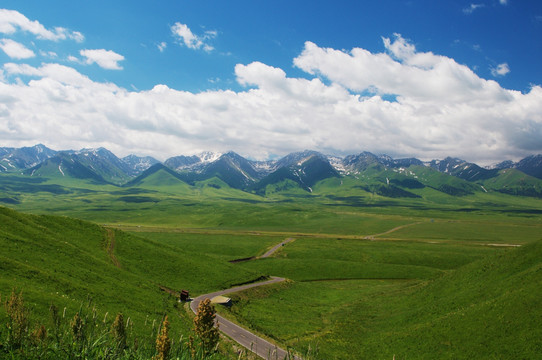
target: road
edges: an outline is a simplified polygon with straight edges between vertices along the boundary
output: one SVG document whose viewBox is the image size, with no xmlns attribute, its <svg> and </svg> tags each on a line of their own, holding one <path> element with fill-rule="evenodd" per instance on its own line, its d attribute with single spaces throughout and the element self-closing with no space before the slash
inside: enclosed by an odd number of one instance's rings
<svg viewBox="0 0 542 360">
<path fill-rule="evenodd" d="M 258 258 L 265 258 L 269 257 L 280 248 L 286 244 L 295 240 L 295 239 L 290 237 L 290 238 L 285 239 L 284 241 L 276 245 Z"/>
<path fill-rule="evenodd" d="M 247 330 L 217 314 L 216 317 L 216 322 L 219 326 L 219 330 L 241 345 L 264 359 L 273 360 L 284 359 L 286 358 L 300 360 L 302 359 L 296 356 L 289 357 L 287 351 L 254 334 Z M 211 299 L 216 296 L 237 292 L 252 288 L 276 283 L 285 281 L 285 278 L 276 277 L 271 277 L 271 279 L 266 281 L 248 284 L 235 287 L 228 289 L 201 295 L 192 300 L 190 307 L 195 314 L 200 302 L 207 298 Z M 294 238 L 288 238 L 276 245 L 258 258 L 265 258 L 269 257 L 284 245 L 294 240 Z"/>
<path fill-rule="evenodd" d="M 264 359 L 273 360 L 283 359 L 287 358 L 288 354 L 284 349 L 280 348 L 234 323 L 217 314 L 216 321 L 219 326 L 219 330 L 243 346 Z M 197 314 L 197 309 L 200 302 L 207 298 L 211 299 L 216 296 L 223 295 L 248 289 L 255 287 L 281 282 L 286 279 L 278 277 L 271 277 L 271 279 L 266 281 L 239 286 L 228 289 L 201 295 L 192 300 L 190 307 L 193 312 Z M 297 356 L 293 359 L 300 359 Z"/>
</svg>

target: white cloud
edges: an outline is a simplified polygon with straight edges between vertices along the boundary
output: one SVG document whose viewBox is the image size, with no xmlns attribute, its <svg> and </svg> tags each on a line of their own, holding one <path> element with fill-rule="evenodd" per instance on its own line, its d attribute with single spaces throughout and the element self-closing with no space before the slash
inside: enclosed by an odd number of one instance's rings
<svg viewBox="0 0 542 360">
<path fill-rule="evenodd" d="M 40 50 L 40 52 L 39 52 L 42 57 L 51 58 L 51 59 L 56 58 L 58 57 L 57 53 L 53 51 L 46 51 Z"/>
<path fill-rule="evenodd" d="M 114 70 L 122 70 L 122 67 L 117 62 L 124 60 L 125 57 L 110 50 L 101 49 L 87 50 L 80 50 L 80 55 L 86 58 L 86 62 L 89 64 L 96 63 L 101 67 L 105 69 Z"/>
<path fill-rule="evenodd" d="M 15 59 L 25 59 L 35 57 L 35 53 L 31 50 L 24 46 L 24 45 L 10 39 L 0 39 L 0 49 L 4 51 L 10 58 Z"/>
<path fill-rule="evenodd" d="M 482 8 L 486 6 L 483 4 L 470 4 L 470 6 L 466 8 L 463 9 L 463 12 L 466 14 L 471 14 L 476 10 L 480 8 Z M 503 0 L 501 0 L 502 3 Z"/>
<path fill-rule="evenodd" d="M 171 27 L 172 34 L 183 44 L 189 48 L 194 50 L 201 49 L 207 52 L 211 52 L 215 48 L 206 42 L 217 36 L 217 31 L 207 31 L 201 36 L 194 34 L 187 25 L 177 22 Z"/>
<path fill-rule="evenodd" d="M 508 0 L 499 0 L 500 4 L 505 5 L 507 5 L 508 4 Z"/>
<path fill-rule="evenodd" d="M 160 52 L 164 52 L 167 46 L 167 43 L 165 42 L 161 42 L 161 43 L 157 45 L 157 47 Z"/>
<path fill-rule="evenodd" d="M 313 78 L 290 78 L 284 70 L 258 62 L 237 65 L 234 70 L 239 84 L 248 87 L 243 91 L 220 90 L 197 93 L 179 91 L 160 84 L 147 91 L 129 91 L 112 84 L 96 82 L 67 66 L 47 64 L 37 67 L 19 64 L 5 64 L 2 70 L 4 79 L 0 84 L 0 99 L 5 99 L 0 114 L 0 141 L 9 147 L 44 142 L 57 149 L 104 146 L 121 156 L 131 153 L 148 154 L 164 159 L 172 155 L 191 154 L 204 150 L 233 151 L 259 158 L 306 149 L 338 154 L 356 153 L 365 150 L 397 156 L 414 156 L 425 159 L 455 156 L 485 164 L 508 158 L 517 158 L 542 151 L 542 87 L 535 86 L 526 94 L 501 88 L 497 82 L 480 78 L 468 68 L 447 57 L 427 52 L 418 52 L 412 44 L 398 34 L 392 39 L 384 38 L 384 53 L 373 53 L 358 47 L 350 51 L 322 48 L 308 41 L 303 51 L 293 63 Z M 396 101 L 384 101 L 386 93 L 396 95 Z M 32 76 L 26 83 L 16 80 L 21 75 Z"/>
<path fill-rule="evenodd" d="M 37 21 L 32 21 L 18 11 L 5 9 L 0 9 L 0 33 L 9 34 L 16 33 L 17 29 L 34 34 L 40 39 L 56 41 L 70 39 L 80 42 L 84 41 L 84 36 L 80 32 L 72 31 L 62 27 L 56 27 L 51 30 L 47 29 Z"/>
<path fill-rule="evenodd" d="M 499 76 L 504 76 L 510 72 L 510 71 L 509 67 L 507 63 L 503 63 L 498 65 L 494 68 L 491 68 L 491 74 L 496 77 Z"/>
<path fill-rule="evenodd" d="M 510 95 L 495 82 L 483 80 L 467 67 L 456 63 L 453 59 L 428 52 L 427 53 L 417 52 L 414 46 L 396 33 L 394 41 L 387 38 L 382 39 L 388 53 L 373 54 L 366 50 L 359 48 L 355 48 L 349 53 L 338 50 L 322 48 L 308 41 L 301 55 L 293 60 L 296 66 L 311 74 L 320 74 L 337 83 L 353 91 L 362 92 L 369 90 L 379 94 L 390 94 L 399 95 L 407 99 L 430 101 L 437 105 L 442 103 L 451 101 L 468 103 L 483 101 L 484 97 L 477 97 L 476 94 L 483 93 L 488 97 L 506 100 Z"/>
</svg>

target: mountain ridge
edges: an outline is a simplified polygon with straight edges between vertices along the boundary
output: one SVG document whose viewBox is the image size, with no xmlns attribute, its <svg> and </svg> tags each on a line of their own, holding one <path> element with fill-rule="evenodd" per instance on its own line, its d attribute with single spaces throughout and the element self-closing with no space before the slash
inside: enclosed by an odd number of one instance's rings
<svg viewBox="0 0 542 360">
<path fill-rule="evenodd" d="M 86 179 L 94 182 L 128 186 L 159 164 L 178 180 L 190 185 L 216 177 L 232 188 L 264 194 L 268 185 L 282 183 L 277 189 L 295 187 L 311 192 L 314 184 L 327 178 L 364 175 L 366 184 L 365 189 L 377 193 L 410 196 L 409 186 L 428 186 L 450 195 L 461 196 L 480 191 L 497 191 L 510 194 L 542 197 L 542 155 L 532 155 L 517 162 L 505 161 L 491 167 L 484 167 L 453 157 L 425 162 L 415 158 L 405 158 L 395 159 L 386 155 L 377 155 L 366 151 L 342 158 L 323 154 L 312 149 L 291 153 L 277 160 L 265 161 L 250 160 L 232 151 L 224 153 L 204 152 L 197 155 L 171 157 L 162 163 L 154 158 L 131 155 L 121 158 L 104 148 L 56 151 L 39 144 L 33 147 L 19 148 L 0 148 L 0 173 L 21 173 L 26 176 L 59 177 L 71 176 L 78 179 Z M 466 182 L 465 183 L 428 175 L 428 169 Z M 419 176 L 430 176 L 431 181 L 420 182 Z M 516 170 L 512 175 L 504 170 Z M 403 174 L 401 178 L 397 178 L 399 172 Z M 390 188 L 398 186 L 403 189 Z M 409 171 L 404 169 L 418 169 Z"/>
</svg>

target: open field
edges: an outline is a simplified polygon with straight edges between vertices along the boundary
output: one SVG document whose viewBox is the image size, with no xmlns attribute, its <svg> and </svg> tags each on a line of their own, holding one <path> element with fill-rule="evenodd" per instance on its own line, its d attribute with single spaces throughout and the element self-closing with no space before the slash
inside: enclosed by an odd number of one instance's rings
<svg viewBox="0 0 542 360">
<path fill-rule="evenodd" d="M 389 198 L 343 187 L 337 192 L 332 180 L 315 185 L 313 193 L 278 193 L 265 198 L 228 188 L 157 186 L 123 188 L 110 185 L 100 187 L 82 183 L 42 184 L 33 191 L 4 190 L 1 198 L 17 200 L 8 206 L 25 213 L 63 215 L 59 217 L 26 215 L 3 208 L 0 232 L 3 245 L 0 293 L 7 295 L 13 287 L 23 288 L 33 313 L 46 318 L 50 302 L 74 312 L 91 298 L 101 315 L 123 312 L 131 316 L 136 327 L 167 312 L 175 316 L 174 329 L 187 336 L 192 323 L 187 309 L 179 306 L 161 287 L 175 290 L 188 289 L 193 296 L 276 275 L 290 279 L 286 282 L 233 295 L 234 303 L 230 310 L 220 309 L 221 313 L 281 345 L 305 353 L 309 347 L 318 349 L 317 358 L 370 358 L 402 359 L 415 358 L 531 357 L 542 350 L 539 322 L 534 321 L 542 307 L 536 294 L 541 284 L 540 242 L 542 231 L 542 201 L 493 193 L 459 197 L 433 193 L 431 189 L 418 190 L 421 198 Z M 270 258 L 234 263 L 228 261 L 260 255 L 286 238 L 294 238 Z"/>
</svg>

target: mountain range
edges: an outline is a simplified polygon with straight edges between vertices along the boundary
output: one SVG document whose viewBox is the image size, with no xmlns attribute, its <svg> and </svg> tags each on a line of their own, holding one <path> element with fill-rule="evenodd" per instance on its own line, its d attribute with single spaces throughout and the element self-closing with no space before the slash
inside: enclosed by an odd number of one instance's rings
<svg viewBox="0 0 542 360">
<path fill-rule="evenodd" d="M 171 157 L 163 163 L 151 157 L 140 157 L 135 155 L 119 158 L 105 148 L 62 151 L 55 151 L 40 144 L 32 147 L 12 148 L 0 148 L 0 173 L 43 178 L 69 178 L 85 180 L 98 184 L 113 184 L 119 186 L 130 186 L 143 183 L 151 176 L 155 177 L 154 183 L 159 185 L 165 175 L 170 183 L 181 182 L 191 185 L 211 179 L 219 179 L 213 186 L 225 186 L 262 195 L 267 193 L 295 189 L 312 192 L 313 186 L 324 179 L 357 178 L 361 183 L 356 185 L 363 190 L 391 197 L 418 197 L 412 190 L 427 187 L 450 195 L 459 196 L 480 192 L 495 191 L 515 195 L 542 197 L 542 155 L 529 156 L 518 162 L 504 161 L 492 167 L 483 167 L 460 159 L 448 157 L 444 159 L 425 162 L 414 158 L 394 159 L 386 155 L 377 155 L 367 152 L 340 158 L 309 150 L 292 153 L 278 160 L 270 161 L 255 161 L 247 159 L 233 152 L 221 153 L 205 152 L 198 155 Z"/>
</svg>

